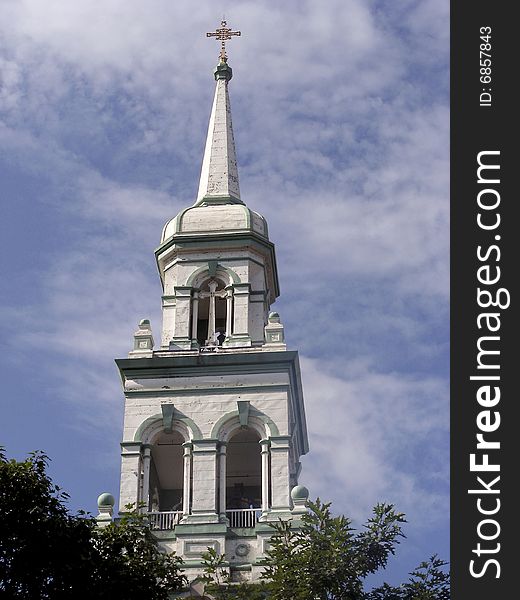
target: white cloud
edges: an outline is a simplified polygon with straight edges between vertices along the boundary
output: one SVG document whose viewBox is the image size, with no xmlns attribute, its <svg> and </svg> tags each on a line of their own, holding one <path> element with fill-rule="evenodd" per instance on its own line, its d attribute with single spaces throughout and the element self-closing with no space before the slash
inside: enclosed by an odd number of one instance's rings
<svg viewBox="0 0 520 600">
<path fill-rule="evenodd" d="M 448 418 L 448 390 L 445 382 L 438 378 L 379 372 L 364 360 L 341 363 L 341 377 L 331 373 L 326 361 L 303 358 L 302 365 L 307 418 L 309 426 L 310 454 L 303 461 L 302 482 L 310 488 L 311 497 L 319 496 L 324 500 L 332 500 L 336 510 L 344 511 L 359 520 L 364 520 L 372 507 L 378 501 L 392 502 L 422 529 L 444 520 L 447 508 L 446 493 L 448 477 L 447 442 Z M 432 491 L 434 481 L 444 487 L 444 491 Z"/>
</svg>

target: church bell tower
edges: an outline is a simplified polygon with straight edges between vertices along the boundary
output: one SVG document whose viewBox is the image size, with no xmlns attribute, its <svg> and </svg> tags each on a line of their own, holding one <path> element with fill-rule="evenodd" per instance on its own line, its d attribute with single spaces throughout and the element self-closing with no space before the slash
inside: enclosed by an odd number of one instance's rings
<svg viewBox="0 0 520 600">
<path fill-rule="evenodd" d="M 159 344 L 155 345 L 149 320 L 140 321 L 128 358 L 116 360 L 121 376 L 125 400 L 119 511 L 123 512 L 129 503 L 141 503 L 162 546 L 169 551 L 175 550 L 186 562 L 188 578 L 201 574 L 201 555 L 210 547 L 225 555 L 232 577 L 255 580 L 261 571 L 260 563 L 272 532 L 269 522 L 298 517 L 306 498 L 306 489 L 297 485 L 301 458 L 308 450 L 308 443 L 298 353 L 287 350 L 280 316 L 270 308 L 280 294 L 274 245 L 269 239 L 266 218 L 249 208 L 241 198 L 228 90 L 232 74 L 223 44 L 235 33 L 223 21 L 220 28 L 209 35 L 223 42 L 219 62 L 214 71 L 216 84 L 196 201 L 165 224 L 155 255 L 162 284 L 162 327 Z"/>
</svg>

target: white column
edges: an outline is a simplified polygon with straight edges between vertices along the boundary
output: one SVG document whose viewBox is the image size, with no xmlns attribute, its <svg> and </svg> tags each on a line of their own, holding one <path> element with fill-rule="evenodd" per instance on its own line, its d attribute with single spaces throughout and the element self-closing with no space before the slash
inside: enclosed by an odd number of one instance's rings
<svg viewBox="0 0 520 600">
<path fill-rule="evenodd" d="M 208 286 L 210 291 L 209 302 L 208 328 L 208 334 L 207 338 L 210 344 L 216 343 L 215 342 L 215 293 L 218 286 L 217 281 L 210 281 Z"/>
<path fill-rule="evenodd" d="M 226 299 L 226 338 L 230 337 L 232 333 L 232 320 L 233 298 L 233 294 L 232 289 L 228 289 Z"/>
<path fill-rule="evenodd" d="M 198 306 L 199 300 L 197 292 L 194 292 L 192 303 L 192 332 L 191 336 L 193 341 L 197 341 L 198 325 Z"/>
<path fill-rule="evenodd" d="M 219 512 L 220 520 L 223 521 L 226 519 L 226 500 L 226 462 L 227 458 L 226 455 L 227 445 L 225 442 L 221 442 L 219 448 Z"/>
<path fill-rule="evenodd" d="M 192 446 L 191 442 L 185 442 L 183 445 L 184 452 L 183 457 L 184 464 L 183 483 L 183 516 L 186 516 L 190 514 L 191 493 L 191 478 L 192 456 Z"/>
<path fill-rule="evenodd" d="M 269 511 L 269 439 L 263 439 L 259 442 L 261 445 L 261 458 L 262 480 L 261 492 L 262 494 L 262 516 L 264 519 Z"/>
<path fill-rule="evenodd" d="M 151 447 L 148 445 L 143 445 L 143 474 L 142 495 L 140 499 L 144 504 L 143 512 L 147 513 L 149 509 L 149 483 L 150 479 Z"/>
</svg>

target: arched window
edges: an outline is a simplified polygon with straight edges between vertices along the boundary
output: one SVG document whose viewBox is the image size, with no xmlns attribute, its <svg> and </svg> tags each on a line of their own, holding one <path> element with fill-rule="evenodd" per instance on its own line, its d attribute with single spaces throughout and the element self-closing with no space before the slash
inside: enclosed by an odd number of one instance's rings
<svg viewBox="0 0 520 600">
<path fill-rule="evenodd" d="M 262 504 L 262 475 L 260 437 L 255 430 L 250 428 L 240 430 L 232 436 L 227 445 L 226 486 L 226 509 L 239 509 L 260 508 Z"/>
<path fill-rule="evenodd" d="M 196 339 L 201 346 L 216 345 L 221 345 L 226 336 L 227 318 L 227 309 L 228 303 L 226 299 L 227 293 L 224 288 L 225 284 L 219 279 L 207 279 L 201 286 L 197 294 L 198 304 L 197 317 L 193 324 L 197 331 L 192 333 L 192 339 Z"/>
<path fill-rule="evenodd" d="M 150 474 L 148 499 L 142 498 L 148 505 L 148 511 L 155 513 L 175 512 L 179 513 L 183 512 L 183 491 L 184 483 L 183 446 L 184 440 L 182 435 L 177 430 L 169 433 L 163 432 L 158 435 L 151 446 Z M 179 519 L 180 515 L 170 515 L 170 518 L 158 516 L 152 524 L 156 529 L 170 529 Z"/>
</svg>

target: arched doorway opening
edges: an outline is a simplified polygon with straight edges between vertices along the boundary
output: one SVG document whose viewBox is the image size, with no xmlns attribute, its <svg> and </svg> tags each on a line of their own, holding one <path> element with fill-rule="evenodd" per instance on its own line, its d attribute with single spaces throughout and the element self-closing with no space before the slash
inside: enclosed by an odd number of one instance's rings
<svg viewBox="0 0 520 600">
<path fill-rule="evenodd" d="M 183 437 L 177 430 L 169 433 L 163 432 L 158 435 L 151 448 L 150 476 L 148 500 L 148 509 L 153 527 L 157 529 L 171 529 L 180 519 L 183 509 L 184 470 L 183 461 Z"/>
<path fill-rule="evenodd" d="M 255 430 L 248 428 L 237 431 L 229 440 L 227 444 L 226 461 L 226 511 L 231 527 L 252 527 L 258 519 L 262 501 L 262 477 L 260 436 Z"/>
</svg>

